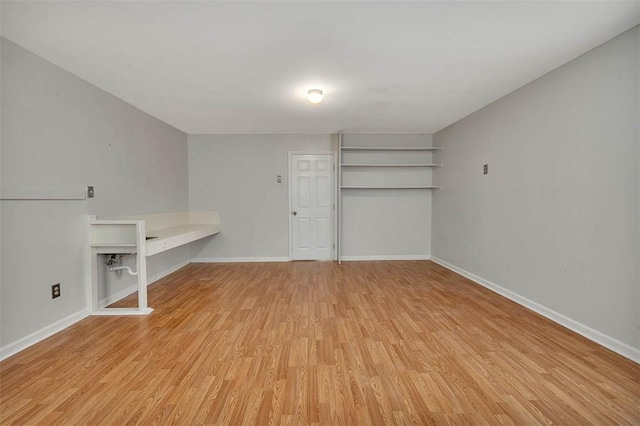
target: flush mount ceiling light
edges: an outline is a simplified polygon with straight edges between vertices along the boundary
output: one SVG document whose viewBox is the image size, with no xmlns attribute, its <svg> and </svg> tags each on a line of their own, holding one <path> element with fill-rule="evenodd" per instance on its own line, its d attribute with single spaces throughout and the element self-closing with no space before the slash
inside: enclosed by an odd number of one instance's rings
<svg viewBox="0 0 640 426">
<path fill-rule="evenodd" d="M 322 101 L 323 97 L 323 91 L 319 89 L 309 89 L 307 93 L 307 97 L 310 102 L 314 104 L 316 104 Z"/>
</svg>

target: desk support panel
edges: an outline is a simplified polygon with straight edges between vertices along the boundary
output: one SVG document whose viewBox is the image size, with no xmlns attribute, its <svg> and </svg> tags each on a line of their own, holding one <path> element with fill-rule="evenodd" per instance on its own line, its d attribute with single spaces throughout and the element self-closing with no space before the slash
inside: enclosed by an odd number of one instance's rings
<svg viewBox="0 0 640 426">
<path fill-rule="evenodd" d="M 147 292 L 146 245 L 145 220 L 97 220 L 95 216 L 89 216 L 87 233 L 89 237 L 90 263 L 90 291 L 92 315 L 147 315 L 154 309 L 148 307 Z M 138 308 L 99 308 L 99 290 L 98 259 L 100 254 L 115 254 L 118 253 L 136 253 L 137 266 Z"/>
</svg>

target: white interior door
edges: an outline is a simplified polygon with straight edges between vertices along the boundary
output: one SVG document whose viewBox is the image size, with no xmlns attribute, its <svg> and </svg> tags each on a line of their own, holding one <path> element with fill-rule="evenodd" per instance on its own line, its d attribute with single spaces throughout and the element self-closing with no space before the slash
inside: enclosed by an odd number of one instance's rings
<svg viewBox="0 0 640 426">
<path fill-rule="evenodd" d="M 329 154 L 295 154 L 291 156 L 290 173 L 290 201 L 291 209 L 290 214 L 291 228 L 292 260 L 328 260 L 332 258 L 332 209 L 333 201 L 332 180 L 333 156 Z"/>
</svg>

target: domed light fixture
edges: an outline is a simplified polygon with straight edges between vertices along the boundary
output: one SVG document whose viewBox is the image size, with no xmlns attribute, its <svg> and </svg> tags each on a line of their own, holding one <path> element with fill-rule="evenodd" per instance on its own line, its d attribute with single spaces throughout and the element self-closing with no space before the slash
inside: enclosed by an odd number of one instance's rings
<svg viewBox="0 0 640 426">
<path fill-rule="evenodd" d="M 323 91 L 319 89 L 310 89 L 309 91 L 308 89 L 307 97 L 310 102 L 314 104 L 316 104 L 322 101 L 323 97 Z"/>
</svg>

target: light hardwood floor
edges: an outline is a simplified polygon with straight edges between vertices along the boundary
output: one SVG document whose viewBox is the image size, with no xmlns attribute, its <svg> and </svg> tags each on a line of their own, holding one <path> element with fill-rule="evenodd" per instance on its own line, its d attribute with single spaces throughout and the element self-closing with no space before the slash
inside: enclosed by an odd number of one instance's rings
<svg viewBox="0 0 640 426">
<path fill-rule="evenodd" d="M 261 264 L 192 264 L 149 287 L 149 301 L 155 311 L 148 317 L 91 317 L 0 363 L 0 423 L 5 424 L 300 424 L 338 424 L 357 425 L 457 423 L 462 424 L 640 424 L 640 366 L 603 348 L 429 261 L 405 262 L 357 262 L 338 265 L 327 261 Z"/>
</svg>

